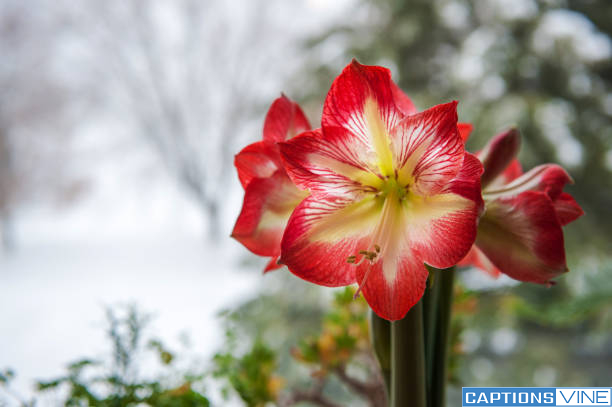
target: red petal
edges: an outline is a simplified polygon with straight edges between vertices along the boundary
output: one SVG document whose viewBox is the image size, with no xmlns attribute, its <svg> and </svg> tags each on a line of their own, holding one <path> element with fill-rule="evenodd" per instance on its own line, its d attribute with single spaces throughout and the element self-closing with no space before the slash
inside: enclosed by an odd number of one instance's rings
<svg viewBox="0 0 612 407">
<path fill-rule="evenodd" d="M 485 192 L 485 196 L 487 200 L 502 197 L 508 198 L 516 196 L 525 191 L 532 190 L 545 192 L 554 201 L 562 192 L 565 185 L 573 182 L 568 173 L 561 167 L 555 164 L 546 164 L 536 167 L 507 184 L 495 189 L 487 188 Z"/>
<path fill-rule="evenodd" d="M 280 254 L 280 243 L 285 226 L 294 207 L 305 197 L 305 193 L 296 188 L 284 171 L 279 170 L 270 178 L 255 178 L 247 185 L 242 210 L 231 235 L 254 253 L 263 256 L 275 256 Z"/>
<path fill-rule="evenodd" d="M 572 222 L 584 214 L 583 210 L 570 194 L 563 192 L 553 202 L 557 216 L 562 226 L 566 225 Z"/>
<path fill-rule="evenodd" d="M 522 167 L 520 163 L 517 159 L 513 159 L 501 176 L 505 179 L 505 183 L 509 183 L 523 174 Z"/>
<path fill-rule="evenodd" d="M 474 245 L 470 250 L 464 259 L 457 264 L 460 266 L 473 266 L 478 268 L 482 270 L 489 275 L 494 278 L 498 278 L 501 273 L 501 271 L 485 256 L 483 252 Z"/>
<path fill-rule="evenodd" d="M 357 280 L 362 281 L 369 267 L 375 267 L 370 272 L 362 291 L 366 300 L 374 312 L 382 318 L 392 321 L 402 319 L 406 314 L 422 297 L 425 289 L 428 273 L 423 263 L 409 256 L 403 256 L 398 263 L 396 278 L 390 283 L 384 276 L 381 262 L 371 265 L 367 263 L 361 264 L 357 269 Z"/>
<path fill-rule="evenodd" d="M 482 151 L 477 154 L 478 158 L 482 161 L 484 169 L 481 182 L 484 189 L 504 171 L 516 156 L 518 152 L 520 144 L 520 136 L 518 130 L 513 128 L 492 138 Z"/>
<path fill-rule="evenodd" d="M 563 168 L 557 165 L 551 164 L 540 166 L 544 168 L 540 176 L 540 181 L 535 189 L 546 192 L 553 201 L 554 201 L 561 195 L 566 184 L 572 184 L 573 180 Z M 538 170 L 538 167 L 534 168 Z"/>
<path fill-rule="evenodd" d="M 473 129 L 473 125 L 469 123 L 457 123 L 458 131 L 461 138 L 464 143 L 467 141 Z"/>
<path fill-rule="evenodd" d="M 322 200 L 312 196 L 303 201 L 296 209 L 290 219 L 283 238 L 281 262 L 287 265 L 290 271 L 302 279 L 324 286 L 341 286 L 354 283 L 356 275 L 359 281 L 363 281 L 366 273 L 370 270 L 368 278 L 362 288 L 365 296 L 370 305 L 381 317 L 391 320 L 400 319 L 422 296 L 427 275 L 423 262 L 415 258 L 409 250 L 392 250 L 399 256 L 388 259 L 398 267 L 393 270 L 393 277 L 388 279 L 383 271 L 384 261 L 373 263 L 365 261 L 356 264 L 347 262 L 349 256 L 354 256 L 358 251 L 371 245 L 372 234 L 380 220 L 379 211 L 375 199 L 356 202 L 341 200 Z M 400 247 L 399 241 L 394 239 L 395 249 Z"/>
<path fill-rule="evenodd" d="M 317 284 L 327 286 L 345 286 L 355 282 L 355 265 L 347 262 L 348 257 L 357 253 L 360 248 L 369 245 L 368 236 L 378 218 L 369 213 L 374 209 L 370 203 L 359 204 L 349 200 L 335 199 L 321 199 L 317 197 L 311 196 L 302 201 L 294 211 L 288 223 L 282 240 L 281 263 L 287 265 L 291 272 L 304 280 Z"/>
<path fill-rule="evenodd" d="M 367 161 L 370 156 L 368 147 L 361 140 L 342 128 L 337 127 L 328 129 L 323 136 L 320 131 L 306 132 L 287 142 L 279 144 L 286 170 L 296 185 L 302 189 L 308 189 L 314 194 L 326 196 L 331 195 L 335 196 L 352 195 L 363 190 L 373 183 L 380 183 L 380 179 Z"/>
<path fill-rule="evenodd" d="M 493 190 L 503 188 L 504 185 L 508 184 L 523 174 L 522 168 L 520 163 L 517 159 L 513 159 L 503 172 L 502 174 L 498 175 L 495 179 L 491 181 L 487 187 L 487 189 Z"/>
<path fill-rule="evenodd" d="M 415 213 L 415 219 L 418 215 L 423 219 L 416 219 L 407 232 L 414 255 L 433 267 L 440 268 L 449 268 L 465 257 L 476 239 L 478 220 L 483 209 L 484 205 L 481 195 L 480 178 L 482 171 L 482 166 L 479 160 L 473 155 L 466 152 L 461 171 L 437 196 L 432 197 L 430 202 L 426 203 L 427 207 L 425 214 Z M 443 213 L 443 216 L 427 218 L 426 213 Z"/>
<path fill-rule="evenodd" d="M 388 135 L 403 116 L 396 104 L 389 69 L 377 66 L 366 66 L 360 64 L 354 59 L 334 81 L 324 103 L 322 119 L 322 126 L 324 134 L 329 127 L 343 127 L 356 136 L 366 145 L 371 144 L 371 137 L 366 118 L 366 102 L 371 99 L 376 107 Z"/>
<path fill-rule="evenodd" d="M 397 107 L 402 113 L 402 114 L 406 116 L 414 114 L 418 112 L 411 99 L 391 80 L 391 87 L 393 98 Z"/>
<path fill-rule="evenodd" d="M 247 146 L 236 155 L 234 160 L 234 164 L 237 170 L 240 181 L 244 189 L 250 183 L 253 178 L 265 178 L 269 177 L 280 168 L 282 168 L 282 163 L 279 156 L 278 147 L 274 145 L 260 141 Z"/>
<path fill-rule="evenodd" d="M 451 102 L 433 107 L 423 112 L 405 118 L 394 130 L 392 137 L 396 166 L 399 170 L 399 177 L 404 183 L 413 184 L 420 195 L 430 195 L 438 193 L 448 182 L 454 178 L 462 166 L 464 151 L 463 143 L 458 133 L 457 124 L 456 102 Z"/>
<path fill-rule="evenodd" d="M 485 213 L 480 221 L 476 243 L 479 249 L 490 259 L 492 263 L 504 273 L 517 280 L 545 284 L 550 283 L 550 279 L 567 271 L 562 230 L 550 197 L 542 191 L 526 191 L 517 196 L 508 198 L 500 198 L 488 203 Z"/>
<path fill-rule="evenodd" d="M 298 104 L 283 95 L 273 102 L 265 118 L 263 136 L 264 141 L 272 143 L 285 141 L 304 131 L 310 130 L 310 125 L 306 117 Z"/>
</svg>

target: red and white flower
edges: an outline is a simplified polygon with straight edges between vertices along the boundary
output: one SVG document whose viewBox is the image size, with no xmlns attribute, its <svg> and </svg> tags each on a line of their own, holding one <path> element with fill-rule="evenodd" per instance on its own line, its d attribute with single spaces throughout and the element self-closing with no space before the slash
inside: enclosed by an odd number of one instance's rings
<svg viewBox="0 0 612 407">
<path fill-rule="evenodd" d="M 472 264 L 495 276 L 503 273 L 517 280 L 551 285 L 551 279 L 567 271 L 562 227 L 580 217 L 584 213 L 572 196 L 562 190 L 565 185 L 573 181 L 563 168 L 554 164 L 541 165 L 523 174 L 519 163 L 515 158 L 519 148 L 520 138 L 517 129 L 511 129 L 493 138 L 484 149 L 476 154 L 483 164 L 484 170 L 481 181 L 485 203 L 485 212 L 480 221 L 475 246 L 460 264 Z"/>
<path fill-rule="evenodd" d="M 233 237 L 255 254 L 272 257 L 264 271 L 268 271 L 278 268 L 277 260 L 280 253 L 280 243 L 288 218 L 294 209 L 308 193 L 298 189 L 286 174 L 280 155 L 278 143 L 291 138 L 302 132 L 310 129 L 310 124 L 298 105 L 283 95 L 274 101 L 269 110 L 264 123 L 263 140 L 249 145 L 235 156 L 235 163 L 240 181 L 245 191 L 243 206 L 232 233 Z"/>
<path fill-rule="evenodd" d="M 482 166 L 476 157 L 465 152 L 457 123 L 456 102 L 436 106 L 418 114 L 412 103 L 391 80 L 389 71 L 383 67 L 365 66 L 353 61 L 334 82 L 324 103 L 321 131 L 307 132 L 279 145 L 289 175 L 298 187 L 311 193 L 297 207 L 291 216 L 282 240 L 281 262 L 299 277 L 320 285 L 339 286 L 357 283 L 371 307 L 381 317 L 391 320 L 401 319 L 422 296 L 428 275 L 424 263 L 441 269 L 453 266 L 466 255 L 475 240 L 478 219 L 483 207 L 480 186 Z"/>
</svg>

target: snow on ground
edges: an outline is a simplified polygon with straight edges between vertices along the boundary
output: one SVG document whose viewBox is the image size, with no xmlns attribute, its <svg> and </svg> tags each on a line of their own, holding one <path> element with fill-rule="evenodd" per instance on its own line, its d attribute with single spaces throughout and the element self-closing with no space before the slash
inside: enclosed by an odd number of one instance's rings
<svg viewBox="0 0 612 407">
<path fill-rule="evenodd" d="M 261 272 L 239 265 L 249 253 L 229 237 L 231 224 L 240 207 L 241 194 L 237 179 L 228 193 L 223 235 L 214 243 L 206 242 L 202 217 L 196 207 L 164 172 L 152 157 L 142 160 L 125 160 L 137 165 L 105 159 L 88 167 L 93 184 L 91 192 L 75 205 L 59 211 L 47 208 L 33 207 L 23 211 L 17 219 L 18 247 L 14 253 L 0 256 L 0 369 L 11 367 L 16 371 L 15 389 L 24 396 L 31 396 L 35 379 L 49 379 L 64 373 L 65 364 L 85 356 L 102 358 L 107 355 L 105 306 L 134 303 L 142 310 L 153 315 L 152 328 L 156 336 L 171 346 L 178 343 L 178 336 L 187 333 L 195 353 L 208 356 L 220 347 L 223 337 L 216 315 L 222 309 L 255 294 L 261 278 Z M 0 389 L 0 405 L 4 396 Z"/>
<path fill-rule="evenodd" d="M 0 336 L 0 360 L 3 366 L 11 366 L 18 371 L 18 389 L 27 391 L 33 378 L 48 378 L 61 373 L 66 363 L 82 356 L 96 356 L 106 349 L 104 307 L 108 305 L 134 303 L 155 316 L 153 324 L 163 339 L 176 342 L 176 337 L 182 332 L 187 332 L 199 352 L 211 353 L 220 345 L 221 334 L 214 315 L 222 308 L 249 294 L 260 275 L 231 269 L 224 261 L 224 256 L 212 256 L 212 250 L 204 251 L 202 241 L 183 239 L 169 243 L 161 241 L 135 245 L 69 244 L 53 244 L 23 248 L 18 255 L 2 262 L 2 284 L 0 288 L 0 324 L 4 333 Z"/>
</svg>

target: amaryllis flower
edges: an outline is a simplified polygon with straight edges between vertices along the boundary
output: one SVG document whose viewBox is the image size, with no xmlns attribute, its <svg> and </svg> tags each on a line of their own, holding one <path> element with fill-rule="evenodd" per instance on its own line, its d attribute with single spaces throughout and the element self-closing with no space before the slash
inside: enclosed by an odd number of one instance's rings
<svg viewBox="0 0 612 407">
<path fill-rule="evenodd" d="M 308 281 L 325 286 L 341 286 L 356 283 L 371 307 L 381 317 L 391 320 L 401 319 L 422 296 L 428 275 L 424 263 L 441 269 L 452 266 L 465 256 L 475 239 L 478 218 L 483 206 L 480 190 L 482 166 L 476 157 L 465 152 L 457 124 L 456 102 L 439 105 L 417 114 L 410 101 L 391 80 L 389 71 L 383 67 L 365 66 L 353 61 L 334 82 L 324 103 L 321 131 L 304 133 L 280 145 L 288 173 L 298 187 L 309 191 L 311 195 L 302 201 L 292 214 L 283 237 L 280 261 L 288 266 L 291 272 Z"/>
<path fill-rule="evenodd" d="M 280 254 L 280 242 L 289 216 L 298 203 L 308 194 L 295 186 L 285 172 L 277 143 L 284 141 L 310 128 L 310 124 L 298 105 L 283 95 L 274 101 L 269 110 L 264 123 L 263 140 L 249 145 L 236 155 L 235 163 L 240 181 L 245 191 L 243 206 L 232 233 L 233 237 L 255 254 L 272 257 L 264 271 L 269 271 L 279 267 L 276 260 Z"/>
<path fill-rule="evenodd" d="M 484 170 L 481 181 L 485 203 L 485 212 L 480 221 L 475 246 L 460 264 L 472 264 L 495 276 L 502 272 L 517 280 L 551 285 L 551 279 L 567 271 L 562 227 L 580 217 L 584 213 L 572 196 L 563 191 L 564 186 L 572 181 L 567 172 L 560 166 L 553 164 L 540 165 L 523 174 L 519 163 L 515 157 L 518 151 L 520 142 L 519 134 L 516 129 L 511 129 L 493 138 L 477 156 L 483 162 Z"/>
</svg>

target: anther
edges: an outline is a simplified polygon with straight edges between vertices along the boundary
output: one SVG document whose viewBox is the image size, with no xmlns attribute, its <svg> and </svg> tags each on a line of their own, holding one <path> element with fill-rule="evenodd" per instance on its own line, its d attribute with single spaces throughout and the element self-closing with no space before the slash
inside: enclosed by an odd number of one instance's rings
<svg viewBox="0 0 612 407">
<path fill-rule="evenodd" d="M 365 258 L 371 261 L 375 259 L 377 257 L 377 253 L 375 252 L 363 250 L 359 251 L 359 254 L 363 255 L 364 257 Z"/>
</svg>

